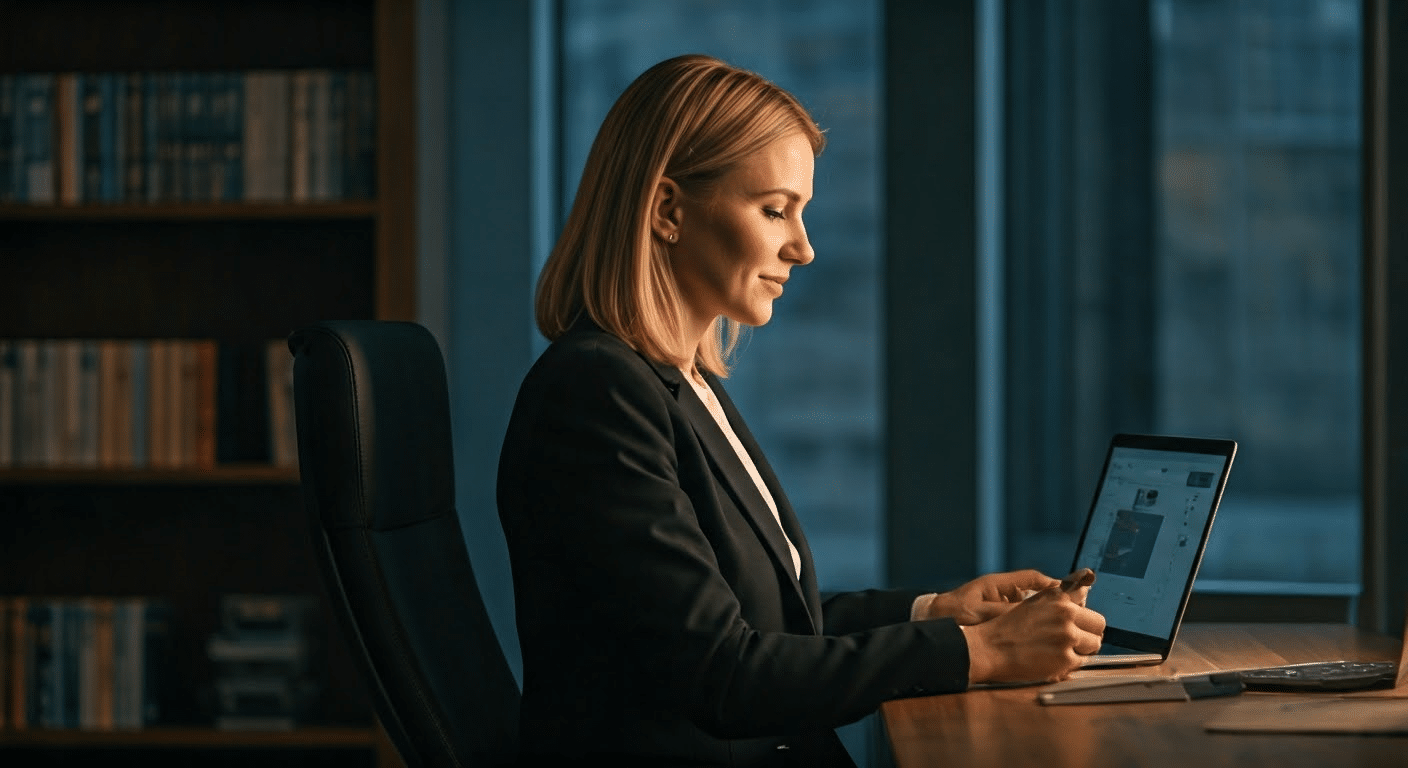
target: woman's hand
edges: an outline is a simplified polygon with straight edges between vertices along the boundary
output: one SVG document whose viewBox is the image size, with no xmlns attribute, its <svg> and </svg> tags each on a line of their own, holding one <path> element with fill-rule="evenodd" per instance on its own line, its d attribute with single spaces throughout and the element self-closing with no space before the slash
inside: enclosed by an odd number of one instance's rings
<svg viewBox="0 0 1408 768">
<path fill-rule="evenodd" d="M 1093 654 L 1099 650 L 1105 626 L 1104 616 L 1082 605 L 1086 586 L 1069 593 L 1053 586 L 1017 604 L 1002 615 L 986 622 L 964 628 L 970 657 L 969 679 L 973 683 L 1057 681 L 1064 679 L 1080 666 L 1082 656 Z"/>
<path fill-rule="evenodd" d="M 935 595 L 926 608 L 920 611 L 917 619 L 953 618 L 959 625 L 973 625 L 982 623 L 1003 615 L 1032 594 L 1056 587 L 1061 582 L 1032 569 L 983 575 L 951 591 Z"/>
</svg>

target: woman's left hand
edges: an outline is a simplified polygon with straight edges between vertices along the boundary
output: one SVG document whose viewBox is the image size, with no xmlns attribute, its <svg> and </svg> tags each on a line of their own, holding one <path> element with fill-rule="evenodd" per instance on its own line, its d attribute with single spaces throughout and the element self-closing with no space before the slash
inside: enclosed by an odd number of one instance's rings
<svg viewBox="0 0 1408 768">
<path fill-rule="evenodd" d="M 981 576 L 953 590 L 935 595 L 926 610 L 920 611 L 920 619 L 952 618 L 960 625 L 978 624 L 1002 615 L 1033 593 L 1059 586 L 1060 581 L 1033 569 L 1026 569 Z"/>
</svg>

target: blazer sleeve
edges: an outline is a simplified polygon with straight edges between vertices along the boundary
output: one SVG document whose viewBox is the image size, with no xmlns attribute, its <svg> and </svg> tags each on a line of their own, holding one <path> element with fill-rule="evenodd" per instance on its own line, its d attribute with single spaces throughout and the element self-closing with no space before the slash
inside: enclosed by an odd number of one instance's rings
<svg viewBox="0 0 1408 768">
<path fill-rule="evenodd" d="M 777 733 L 803 725 L 832 726 L 860 719 L 888 698 L 966 689 L 968 646 L 952 621 L 883 623 L 862 620 L 854 594 L 837 605 L 841 623 L 865 628 L 842 634 L 802 635 L 761 629 L 744 620 L 737 597 L 720 571 L 718 553 L 700 526 L 695 507 L 710 500 L 684 491 L 700 482 L 692 462 L 681 462 L 681 451 L 694 440 L 674 398 L 645 361 L 605 344 L 576 350 L 524 382 L 501 457 L 499 495 L 501 517 L 510 546 L 525 667 L 525 694 L 552 696 L 551 686 L 584 686 L 646 706 L 682 709 L 696 725 L 720 738 L 741 738 Z M 890 608 L 903 598 L 891 594 Z"/>
</svg>

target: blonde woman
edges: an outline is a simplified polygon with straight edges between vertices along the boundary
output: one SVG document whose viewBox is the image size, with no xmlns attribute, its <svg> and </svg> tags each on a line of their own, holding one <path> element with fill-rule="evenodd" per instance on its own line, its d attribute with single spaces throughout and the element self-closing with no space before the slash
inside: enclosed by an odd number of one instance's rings
<svg viewBox="0 0 1408 768">
<path fill-rule="evenodd" d="M 815 258 L 803 221 L 824 136 L 796 98 L 757 75 L 700 55 L 662 61 L 636 79 L 611 109 L 592 147 L 568 222 L 540 277 L 536 306 L 538 326 L 552 343 L 523 381 L 503 446 L 498 483 L 499 509 L 511 556 L 523 662 L 522 745 L 528 761 L 558 762 L 591 756 L 618 765 L 850 765 L 833 728 L 869 714 L 890 697 L 963 691 L 973 682 L 1061 679 L 1099 647 L 1104 620 L 1036 570 L 987 575 L 948 593 L 880 590 L 820 596 L 806 537 L 761 449 L 721 385 L 739 325 L 765 325 L 792 274 Z"/>
</svg>

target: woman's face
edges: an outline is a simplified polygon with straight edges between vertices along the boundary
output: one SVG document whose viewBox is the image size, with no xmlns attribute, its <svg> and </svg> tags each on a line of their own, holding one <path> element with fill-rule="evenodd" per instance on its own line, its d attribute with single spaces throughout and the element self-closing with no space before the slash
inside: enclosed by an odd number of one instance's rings
<svg viewBox="0 0 1408 768">
<path fill-rule="evenodd" d="M 796 133 L 778 140 L 756 153 L 717 181 L 710 195 L 700 199 L 681 199 L 677 241 L 671 248 L 671 264 L 692 324 L 703 329 L 720 314 L 745 325 L 761 326 L 770 320 L 773 300 L 781 296 L 792 267 L 809 264 L 814 257 L 801 216 L 813 193 L 814 155 L 805 135 Z"/>
</svg>

